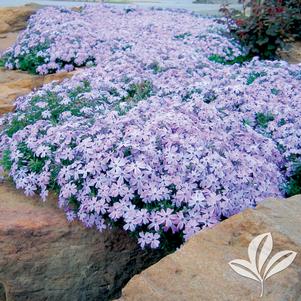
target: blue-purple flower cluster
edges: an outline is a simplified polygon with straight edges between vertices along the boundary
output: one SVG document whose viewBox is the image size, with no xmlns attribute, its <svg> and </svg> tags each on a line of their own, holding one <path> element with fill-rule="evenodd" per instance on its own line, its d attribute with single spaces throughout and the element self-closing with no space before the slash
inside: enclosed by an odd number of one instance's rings
<svg viewBox="0 0 301 301">
<path fill-rule="evenodd" d="M 157 248 L 180 243 L 195 233 L 269 197 L 283 196 L 282 187 L 291 168 L 291 158 L 299 158 L 301 129 L 301 66 L 278 61 L 273 62 L 253 60 L 243 65 L 222 65 L 208 60 L 208 54 L 221 53 L 234 43 L 219 34 L 223 25 L 187 13 L 168 11 L 146 10 L 125 11 L 104 7 L 88 7 L 78 13 L 50 8 L 39 12 L 31 21 L 23 37 L 35 27 L 42 15 L 45 24 L 60 13 L 62 21 L 76 15 L 101 24 L 106 28 L 95 27 L 94 33 L 102 42 L 98 53 L 94 55 L 96 66 L 84 69 L 72 78 L 60 84 L 52 83 L 17 100 L 17 110 L 3 117 L 0 144 L 3 168 L 15 182 L 17 188 L 24 190 L 27 195 L 38 193 L 44 201 L 51 190 L 58 193 L 60 206 L 65 210 L 68 220 L 80 219 L 87 227 L 95 226 L 100 230 L 116 225 L 135 235 L 141 247 Z M 36 35 L 37 41 L 46 29 L 40 24 L 42 29 Z M 62 53 L 71 50 L 56 44 Z M 46 73 L 49 69 L 47 64 L 41 67 Z M 230 53 L 241 54 L 237 47 Z"/>
<path fill-rule="evenodd" d="M 180 11 L 134 9 L 128 10 L 106 6 L 85 6 L 80 11 L 51 7 L 40 10 L 30 18 L 27 29 L 20 35 L 14 46 L 5 53 L 6 67 L 10 69 L 25 69 L 31 67 L 23 64 L 27 60 L 37 65 L 36 73 L 45 74 L 63 70 L 71 71 L 74 67 L 86 65 L 90 66 L 112 56 L 130 56 L 135 57 L 135 61 L 157 71 L 166 68 L 171 68 L 176 60 L 186 62 L 194 61 L 200 56 L 215 54 L 227 60 L 242 54 L 240 47 L 235 41 L 225 37 L 226 26 L 218 23 L 212 19 L 205 19 L 195 15 Z"/>
</svg>

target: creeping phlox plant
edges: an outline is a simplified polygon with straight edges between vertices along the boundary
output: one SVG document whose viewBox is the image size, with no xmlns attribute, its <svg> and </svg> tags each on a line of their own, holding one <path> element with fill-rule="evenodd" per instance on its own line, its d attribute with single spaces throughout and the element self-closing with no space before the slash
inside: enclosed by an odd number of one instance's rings
<svg viewBox="0 0 301 301">
<path fill-rule="evenodd" d="M 91 66 L 113 55 L 121 56 L 128 55 L 135 57 L 137 62 L 142 63 L 157 72 L 172 65 L 175 58 L 181 61 L 189 61 L 191 56 L 200 56 L 199 52 L 209 57 L 214 55 L 225 61 L 232 61 L 235 57 L 243 54 L 240 47 L 235 41 L 225 37 L 226 26 L 219 24 L 211 19 L 205 19 L 185 12 L 135 9 L 128 11 L 116 8 L 99 6 L 85 6 L 79 12 L 66 9 L 52 7 L 40 10 L 30 18 L 27 29 L 21 34 L 14 46 L 3 55 L 7 69 L 20 69 L 34 73 L 45 74 L 63 70 L 71 71 L 75 67 L 87 65 Z"/>
<path fill-rule="evenodd" d="M 281 62 L 260 61 L 256 59 L 244 64 L 227 65 L 208 59 L 208 53 L 218 53 L 223 46 L 227 47 L 233 42 L 219 35 L 220 26 L 210 20 L 179 12 L 142 10 L 127 13 L 121 10 L 103 8 L 99 9 L 89 7 L 84 10 L 91 20 L 98 15 L 101 23 L 104 17 L 108 23 L 108 36 L 114 34 L 110 30 L 112 24 L 129 20 L 126 14 L 135 14 L 135 19 L 141 17 L 140 30 L 120 32 L 132 47 L 107 53 L 106 48 L 95 57 L 96 66 L 84 70 L 60 84 L 52 83 L 16 101 L 16 111 L 3 117 L 0 136 L 0 153 L 2 169 L 12 178 L 18 188 L 24 190 L 27 195 L 39 194 L 44 201 L 51 190 L 58 194 L 59 206 L 65 210 L 68 220 L 80 219 L 87 227 L 96 226 L 100 231 L 113 226 L 121 227 L 136 237 L 141 247 L 161 248 L 172 250 L 195 233 L 247 208 L 252 207 L 267 197 L 285 196 L 287 178 L 293 174 L 300 155 L 301 66 Z M 103 44 L 108 45 L 117 41 L 108 39 Z M 201 37 L 206 30 L 209 38 Z M 199 39 L 194 39 L 199 30 Z M 171 31 L 173 38 L 169 39 Z"/>
</svg>

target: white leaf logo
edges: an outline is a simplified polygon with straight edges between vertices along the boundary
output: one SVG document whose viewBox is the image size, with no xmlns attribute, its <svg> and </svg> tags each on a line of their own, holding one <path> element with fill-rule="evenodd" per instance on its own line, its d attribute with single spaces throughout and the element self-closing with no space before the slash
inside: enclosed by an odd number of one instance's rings
<svg viewBox="0 0 301 301">
<path fill-rule="evenodd" d="M 287 250 L 276 253 L 267 263 L 268 258 L 272 252 L 273 244 L 271 233 L 265 233 L 256 237 L 251 241 L 249 245 L 248 250 L 249 261 L 240 259 L 236 259 L 229 262 L 230 267 L 237 273 L 243 276 L 254 280 L 260 282 L 261 286 L 261 292 L 260 297 L 262 297 L 264 292 L 264 281 L 271 277 L 273 275 L 280 272 L 288 267 L 293 261 L 296 257 L 297 253 L 293 251 Z M 263 272 L 263 266 L 267 262 L 266 266 Z M 262 246 L 261 249 L 258 247 Z"/>
</svg>

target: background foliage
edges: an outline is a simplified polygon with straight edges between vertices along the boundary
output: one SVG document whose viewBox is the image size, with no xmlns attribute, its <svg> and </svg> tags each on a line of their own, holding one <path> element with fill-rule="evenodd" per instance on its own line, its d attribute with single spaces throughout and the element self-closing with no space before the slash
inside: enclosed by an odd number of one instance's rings
<svg viewBox="0 0 301 301">
<path fill-rule="evenodd" d="M 244 7 L 243 11 L 231 10 L 226 6 L 222 7 L 221 10 L 223 12 L 227 19 L 228 26 L 232 34 L 241 41 L 243 45 L 247 48 L 250 55 L 255 56 L 259 56 L 262 58 L 276 58 L 277 50 L 285 47 L 285 43 L 294 39 L 300 39 L 301 35 L 301 0 L 258 0 L 260 1 L 253 0 L 251 1 L 244 1 Z"/>
</svg>

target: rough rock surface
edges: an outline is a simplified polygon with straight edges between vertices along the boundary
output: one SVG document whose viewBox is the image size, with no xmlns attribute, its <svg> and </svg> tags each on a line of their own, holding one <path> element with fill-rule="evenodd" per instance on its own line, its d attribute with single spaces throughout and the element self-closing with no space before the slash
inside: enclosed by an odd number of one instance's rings
<svg viewBox="0 0 301 301">
<path fill-rule="evenodd" d="M 281 51 L 280 54 L 281 58 L 292 64 L 297 64 L 301 63 L 301 42 L 299 41 L 300 42 L 295 42 L 291 44 L 289 49 L 286 51 Z"/>
<path fill-rule="evenodd" d="M 0 68 L 0 115 L 14 110 L 14 106 L 13 103 L 16 97 L 24 95 L 41 86 L 54 80 L 61 81 L 66 78 L 70 77 L 76 72 L 62 72 L 45 76 L 32 75 L 25 72 L 5 70 L 4 68 Z M 14 8 L 0 8 L 0 53 L 10 47 L 16 40 L 20 30 L 26 28 L 26 21 L 32 13 L 36 11 L 39 6 L 35 5 L 30 5 Z M 3 30 L 1 32 L 1 28 L 4 28 L 2 23 L 10 24 L 6 26 L 7 32 Z"/>
<path fill-rule="evenodd" d="M 0 8 L 0 34 L 11 32 L 19 31 L 25 28 L 28 18 L 41 6 L 34 4 L 29 4 L 31 5 L 27 5 L 18 7 Z"/>
<path fill-rule="evenodd" d="M 76 71 L 72 72 L 62 72 L 54 74 L 44 76 L 40 76 L 28 74 L 24 72 L 7 70 L 0 68 L 0 115 L 8 112 L 13 111 L 14 107 L 13 103 L 16 97 L 26 94 L 30 92 L 34 89 L 39 87 L 54 80 L 61 81 L 66 78 L 70 77 L 74 75 Z"/>
<path fill-rule="evenodd" d="M 211 229 L 206 230 L 195 236 L 177 252 L 164 258 L 159 262 L 133 278 L 122 291 L 122 297 L 120 301 L 219 301 L 255 301 L 259 300 L 266 301 L 301 301 L 301 195 L 285 200 L 267 200 L 254 210 L 249 209 L 242 213 L 232 217 Z M 233 271 L 227 263 L 235 259 L 248 259 L 247 250 L 250 242 L 255 236 L 271 231 L 274 243 L 272 255 L 283 250 L 290 250 L 298 252 L 296 258 L 288 268 L 268 279 L 265 284 L 264 296 L 260 299 L 260 283 L 241 276 Z"/>
<path fill-rule="evenodd" d="M 142 251 L 134 240 L 130 238 L 125 232 L 118 230 L 111 230 L 101 233 L 93 229 L 84 229 L 80 223 L 68 223 L 63 212 L 56 207 L 56 202 L 53 198 L 43 204 L 40 200 L 33 198 L 26 198 L 22 193 L 15 190 L 10 184 L 2 183 L 0 187 L 0 300 L 19 301 L 40 301 L 44 300 L 55 301 L 100 301 L 118 297 L 121 288 L 133 275 L 157 261 L 162 257 L 162 253 L 153 251 Z"/>
<path fill-rule="evenodd" d="M 20 32 L 10 32 L 5 34 L 0 34 L 0 56 L 2 52 L 3 52 L 13 44 L 16 40 L 19 33 Z"/>
</svg>

